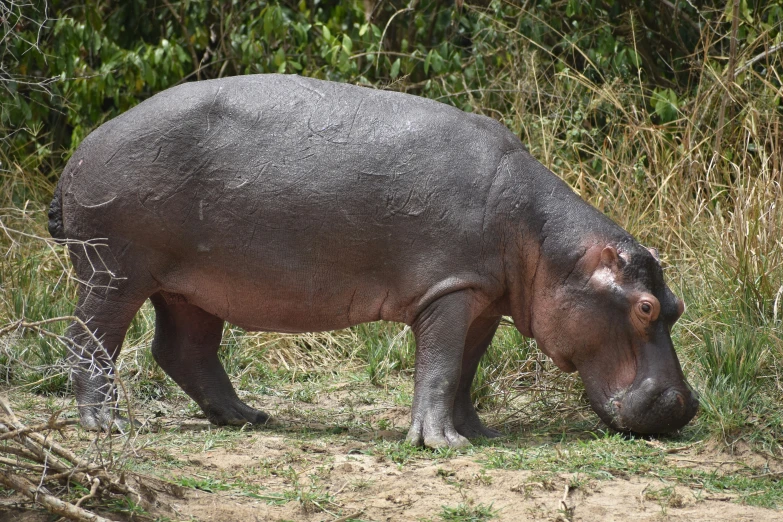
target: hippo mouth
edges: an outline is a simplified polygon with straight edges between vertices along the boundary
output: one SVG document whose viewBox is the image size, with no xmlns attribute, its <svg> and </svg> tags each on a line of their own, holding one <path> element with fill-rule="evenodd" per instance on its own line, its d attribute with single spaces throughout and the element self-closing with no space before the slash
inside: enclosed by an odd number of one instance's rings
<svg viewBox="0 0 783 522">
<path fill-rule="evenodd" d="M 662 385 L 653 378 L 646 378 L 640 384 L 618 392 L 608 399 L 603 405 L 601 417 L 609 426 L 618 431 L 630 433 L 649 434 L 671 433 L 685 426 L 697 413 L 699 405 L 698 395 L 686 381 L 680 386 L 670 386 Z"/>
</svg>

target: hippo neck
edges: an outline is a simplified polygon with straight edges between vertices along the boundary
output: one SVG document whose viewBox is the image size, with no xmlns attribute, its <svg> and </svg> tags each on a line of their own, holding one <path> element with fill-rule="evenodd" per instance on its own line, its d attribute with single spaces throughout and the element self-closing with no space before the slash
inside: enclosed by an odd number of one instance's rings
<svg viewBox="0 0 783 522">
<path fill-rule="evenodd" d="M 532 317 L 545 299 L 551 299 L 556 294 L 554 286 L 564 284 L 586 251 L 587 246 L 600 243 L 618 246 L 635 241 L 631 235 L 599 211 L 584 201 L 563 181 L 526 153 L 514 159 L 507 173 L 513 177 L 512 185 L 518 188 L 513 196 L 509 194 L 514 204 L 508 209 L 511 216 L 509 237 L 515 237 L 514 254 L 507 258 L 506 276 L 509 288 L 509 310 L 520 332 L 529 337 L 534 337 Z"/>
</svg>

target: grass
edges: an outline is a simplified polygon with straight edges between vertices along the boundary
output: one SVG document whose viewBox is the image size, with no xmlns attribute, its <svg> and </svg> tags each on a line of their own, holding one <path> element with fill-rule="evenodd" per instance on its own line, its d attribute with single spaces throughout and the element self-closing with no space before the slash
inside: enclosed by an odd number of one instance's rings
<svg viewBox="0 0 783 522">
<path fill-rule="evenodd" d="M 491 505 L 487 506 L 479 503 L 474 505 L 464 504 L 460 504 L 454 507 L 443 506 L 440 518 L 445 521 L 454 522 L 481 522 L 493 519 L 497 517 L 497 511 L 493 509 Z"/>
<path fill-rule="evenodd" d="M 498 448 L 485 452 L 484 463 L 488 469 L 525 470 L 534 472 L 542 483 L 564 474 L 576 474 L 591 480 L 603 481 L 619 478 L 644 477 L 653 479 L 667 488 L 680 485 L 709 493 L 734 493 L 739 502 L 762 507 L 775 508 L 783 507 L 783 486 L 777 474 L 765 474 L 750 466 L 734 466 L 730 469 L 723 469 L 722 462 L 714 462 L 706 457 L 701 467 L 690 467 L 680 466 L 676 458 L 668 456 L 667 450 L 684 446 L 692 439 L 685 438 L 660 445 L 652 445 L 642 439 L 629 439 L 619 435 L 609 435 L 595 440 L 575 440 L 559 444 L 521 445 L 517 448 Z"/>
</svg>

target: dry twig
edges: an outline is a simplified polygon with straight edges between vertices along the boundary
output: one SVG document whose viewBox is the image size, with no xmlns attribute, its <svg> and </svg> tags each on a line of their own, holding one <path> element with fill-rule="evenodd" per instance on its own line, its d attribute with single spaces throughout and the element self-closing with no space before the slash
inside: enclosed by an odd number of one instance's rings
<svg viewBox="0 0 783 522">
<path fill-rule="evenodd" d="M 123 476 L 117 476 L 105 467 L 93 463 L 79 456 L 55 441 L 49 432 L 61 430 L 75 422 L 58 420 L 59 411 L 46 422 L 27 427 L 17 418 L 6 397 L 0 397 L 0 437 L 3 443 L 0 447 L 0 454 L 14 457 L 0 456 L 0 463 L 6 468 L 0 474 L 0 483 L 31 499 L 52 513 L 74 520 L 95 522 L 107 520 L 80 506 L 87 501 L 100 496 L 118 495 L 128 497 L 135 503 L 144 506 L 150 506 L 141 495 L 126 483 Z M 80 498 L 75 504 L 58 498 L 47 485 L 56 485 L 60 487 L 59 481 L 76 484 L 89 489 L 89 493 Z"/>
</svg>

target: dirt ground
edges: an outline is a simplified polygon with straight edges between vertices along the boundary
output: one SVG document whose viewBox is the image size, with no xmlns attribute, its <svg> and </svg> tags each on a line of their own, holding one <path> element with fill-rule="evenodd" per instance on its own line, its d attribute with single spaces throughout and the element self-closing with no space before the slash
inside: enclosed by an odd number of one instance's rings
<svg viewBox="0 0 783 522">
<path fill-rule="evenodd" d="M 91 507 L 112 520 L 282 521 L 418 521 L 545 520 L 582 521 L 605 520 L 762 521 L 783 520 L 783 512 L 740 504 L 738 494 L 709 491 L 698 484 L 682 485 L 650 470 L 602 480 L 585 473 L 544 473 L 522 469 L 501 469 L 487 465 L 488 450 L 526 445 L 524 438 L 477 447 L 464 452 L 415 450 L 401 443 L 408 421 L 409 407 L 393 403 L 387 392 L 375 395 L 371 387 L 367 393 L 338 391 L 317 394 L 304 402 L 285 397 L 261 396 L 256 404 L 264 404 L 277 420 L 272 425 L 259 429 L 218 429 L 195 417 L 192 405 L 183 396 L 167 402 L 151 401 L 138 407 L 138 414 L 155 428 L 136 436 L 125 466 L 127 479 L 150 500 L 146 513 L 94 503 Z M 732 455 L 698 440 L 666 455 L 666 466 L 713 472 L 752 468 L 761 473 L 779 473 L 779 463 L 753 453 L 738 451 Z M 7 492 L 0 496 L 0 520 L 34 522 L 57 519 Z M 42 417 L 58 407 L 72 408 L 71 399 L 47 400 L 16 392 L 10 397 L 19 411 L 35 411 Z M 63 443 L 75 449 L 88 446 L 93 435 L 76 428 L 63 433 Z"/>
<path fill-rule="evenodd" d="M 731 521 L 744 520 L 762 521 L 783 520 L 781 512 L 730 503 L 732 496 L 717 496 L 678 486 L 665 504 L 645 497 L 646 489 L 660 487 L 653 476 L 595 482 L 573 489 L 567 486 L 574 478 L 568 474 L 548 483 L 538 482 L 529 471 L 486 470 L 471 458 L 455 458 L 439 463 L 417 462 L 400 469 L 396 464 L 359 453 L 363 444 L 350 442 L 339 446 L 314 443 L 293 452 L 284 437 L 255 435 L 242 449 L 209 451 L 198 458 L 187 459 L 182 471 L 198 475 L 209 469 L 224 475 L 239 474 L 258 465 L 260 459 L 284 460 L 293 457 L 316 466 L 325 461 L 329 463 L 323 473 L 323 490 L 333 496 L 341 512 L 357 520 L 386 521 L 438 520 L 444 506 L 479 505 L 491 506 L 496 512 L 496 520 L 506 521 L 529 520 L 598 520 L 615 521 L 644 520 Z M 168 498 L 176 512 L 176 518 L 194 518 L 205 521 L 256 520 L 332 521 L 338 518 L 325 512 L 310 512 L 297 501 L 274 507 L 264 500 L 245 498 L 237 495 L 188 490 L 179 498 Z M 272 475 L 261 481 L 262 486 L 271 490 L 284 488 L 286 478 Z M 330 505 L 324 505 L 324 511 L 335 509 Z"/>
</svg>

